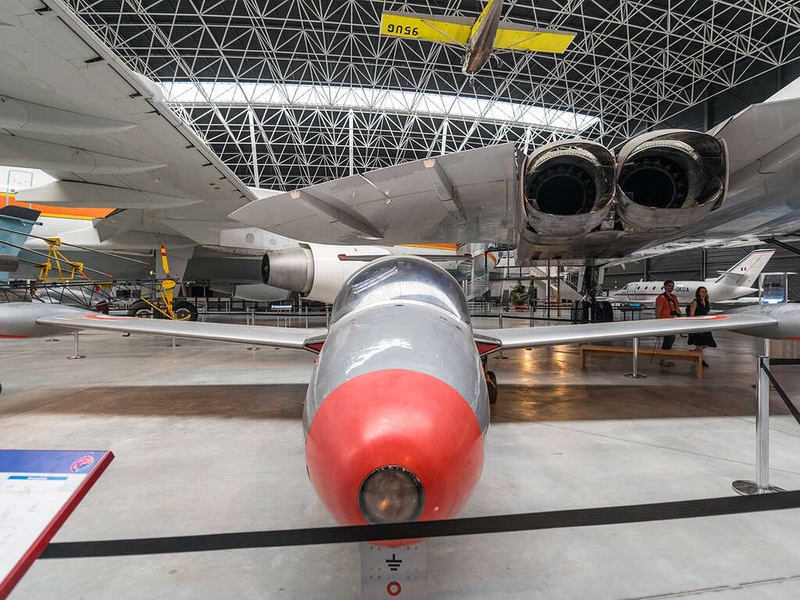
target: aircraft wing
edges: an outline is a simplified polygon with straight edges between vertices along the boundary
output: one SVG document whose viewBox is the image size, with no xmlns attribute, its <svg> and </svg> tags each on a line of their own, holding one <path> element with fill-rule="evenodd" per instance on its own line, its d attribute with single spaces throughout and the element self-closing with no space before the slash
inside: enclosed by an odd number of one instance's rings
<svg viewBox="0 0 800 600">
<path fill-rule="evenodd" d="M 755 327 L 774 326 L 779 321 L 771 316 L 759 314 L 737 314 L 733 315 L 712 315 L 701 317 L 662 319 L 569 325 L 496 329 L 475 329 L 476 333 L 501 341 L 503 349 L 527 348 L 567 343 L 575 343 L 654 336 L 672 335 L 682 333 L 724 330 L 742 330 Z"/>
<path fill-rule="evenodd" d="M 379 239 L 382 244 L 421 243 L 438 243 L 444 240 L 469 240 L 473 242 L 514 243 L 513 227 L 516 205 L 516 151 L 513 144 L 508 143 L 424 159 L 327 182 L 252 202 L 231 214 L 233 219 L 289 237 L 317 243 L 347 244 Z"/>
<path fill-rule="evenodd" d="M 707 215 L 692 225 L 669 236 L 665 243 L 638 253 L 641 258 L 699 247 L 714 246 L 752 246 L 764 238 L 793 234 L 800 224 L 800 206 L 796 201 L 800 188 L 800 77 L 762 103 L 752 105 L 714 127 L 709 133 L 726 142 L 729 159 L 729 183 L 728 196 L 721 208 Z"/>
<path fill-rule="evenodd" d="M 175 210 L 175 224 L 194 220 L 225 222 L 227 214 L 255 197 L 246 186 L 164 102 L 159 89 L 145 77 L 133 71 L 66 8 L 62 0 L 5 0 L 0 15 L 5 59 L 0 60 L 0 164 L 41 169 L 62 181 L 17 194 L 20 201 L 78 207 L 106 207 L 130 209 L 124 228 L 150 227 L 150 231 L 175 234 L 169 212 Z M 135 209 L 153 209 L 164 211 L 158 221 L 145 222 L 147 216 Z M 198 242 L 220 244 L 218 231 L 216 237 Z"/>
<path fill-rule="evenodd" d="M 729 193 L 741 192 L 798 159 L 800 152 L 800 80 L 797 80 L 763 103 L 752 105 L 716 126 L 711 132 L 717 137 L 725 140 L 729 149 L 730 183 Z"/>
<path fill-rule="evenodd" d="M 382 13 L 380 34 L 384 35 L 462 45 L 466 45 L 469 38 L 474 19 L 452 16 L 440 16 L 402 12 L 387 11 Z"/>
<path fill-rule="evenodd" d="M 527 348 L 567 343 L 573 343 L 655 336 L 706 331 L 730 330 L 770 337 L 778 330 L 781 338 L 796 337 L 797 308 L 794 304 L 751 307 L 736 314 L 604 323 L 496 329 L 475 329 L 475 338 L 478 343 L 500 343 L 503 349 Z M 39 316 L 35 321 L 38 325 L 78 330 L 95 329 L 211 340 L 317 351 L 324 341 L 327 332 L 326 328 L 287 328 L 263 326 L 259 327 L 235 324 L 180 321 L 111 316 L 93 312 L 55 307 L 51 315 Z"/>
<path fill-rule="evenodd" d="M 494 48 L 498 49 L 521 50 L 554 53 L 560 54 L 564 52 L 575 37 L 576 33 L 563 31 L 534 28 L 509 22 L 500 22 L 494 39 Z"/>
<path fill-rule="evenodd" d="M 37 324 L 79 330 L 91 329 L 150 334 L 250 344 L 295 349 L 307 349 L 304 344 L 309 340 L 319 341 L 328 331 L 324 328 L 293 328 L 262 326 L 252 326 L 224 323 L 195 322 L 110 316 L 92 312 L 75 312 L 41 317 L 36 320 Z"/>
</svg>

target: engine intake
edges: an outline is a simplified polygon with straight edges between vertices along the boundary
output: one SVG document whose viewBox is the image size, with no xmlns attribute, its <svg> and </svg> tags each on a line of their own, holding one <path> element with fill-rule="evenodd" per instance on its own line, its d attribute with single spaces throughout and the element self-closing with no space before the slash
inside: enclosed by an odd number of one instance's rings
<svg viewBox="0 0 800 600">
<path fill-rule="evenodd" d="M 727 163 L 724 143 L 708 134 L 682 130 L 666 130 L 638 136 L 625 144 L 618 154 L 618 215 L 625 227 L 636 231 L 667 232 L 691 224 L 721 204 L 724 199 L 727 186 Z"/>
<path fill-rule="evenodd" d="M 528 228 L 541 235 L 578 235 L 587 233 L 600 225 L 610 212 L 615 188 L 615 163 L 612 153 L 601 145 L 586 140 L 569 140 L 545 145 L 527 158 L 523 170 L 523 196 Z"/>
</svg>

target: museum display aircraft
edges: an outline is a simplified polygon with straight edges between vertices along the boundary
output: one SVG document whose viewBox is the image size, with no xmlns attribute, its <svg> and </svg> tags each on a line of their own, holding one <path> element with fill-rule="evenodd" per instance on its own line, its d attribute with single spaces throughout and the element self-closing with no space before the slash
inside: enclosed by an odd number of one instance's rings
<svg viewBox="0 0 800 600">
<path fill-rule="evenodd" d="M 760 290 L 752 285 L 757 283 L 759 276 L 775 251 L 770 249 L 759 249 L 752 252 L 716 278 L 709 278 L 703 281 L 675 281 L 673 292 L 681 305 L 687 305 L 695 298 L 696 290 L 702 286 L 707 288 L 709 298 L 715 303 L 733 300 L 756 293 Z M 639 281 L 629 283 L 624 287 L 608 294 L 608 299 L 625 302 L 654 303 L 657 297 L 663 293 L 663 281 Z"/>
<path fill-rule="evenodd" d="M 162 242 L 170 250 L 176 276 L 180 276 L 180 250 L 210 252 L 231 266 L 244 257 L 256 277 L 263 277 L 258 259 L 275 247 L 276 236 L 317 244 L 353 246 L 467 242 L 516 247 L 516 261 L 521 267 L 549 259 L 582 264 L 628 257 L 633 251 L 674 240 L 738 240 L 792 233 L 800 222 L 797 204 L 797 153 L 800 137 L 800 81 L 761 104 L 752 106 L 707 133 L 679 130 L 652 131 L 628 141 L 616 153 L 590 140 L 565 140 L 540 147 L 527 157 L 509 143 L 429 158 L 277 194 L 246 187 L 163 100 L 159 87 L 127 66 L 59 0 L 9 0 L 1 11 L 7 59 L 0 62 L 0 163 L 44 170 L 58 179 L 44 187 L 18 192 L 17 200 L 40 205 L 79 208 L 113 207 L 113 212 L 91 222 L 99 245 L 148 243 L 154 251 Z M 308 260 L 319 260 L 314 251 L 299 268 L 308 272 Z M 272 276 L 283 269 L 272 264 Z M 314 278 L 326 271 L 316 268 Z"/>
<path fill-rule="evenodd" d="M 430 15 L 407 12 L 382 12 L 380 34 L 388 36 L 430 41 L 457 45 L 465 49 L 465 57 L 462 70 L 465 75 L 476 75 L 497 49 L 556 53 L 563 53 L 575 37 L 575 33 L 554 30 L 540 29 L 520 24 L 500 20 L 504 0 L 489 0 L 480 14 L 476 19 L 451 15 Z"/>
<path fill-rule="evenodd" d="M 304 405 L 305 458 L 310 480 L 321 501 L 339 523 L 346 525 L 453 518 L 464 505 L 481 475 L 490 404 L 497 393 L 493 375 L 486 371 L 482 357 L 500 349 L 529 348 L 555 344 L 728 329 L 761 337 L 782 339 L 800 337 L 800 305 L 751 306 L 739 314 L 592 324 L 474 330 L 466 299 L 457 281 L 434 263 L 415 256 L 388 256 L 366 263 L 346 282 L 334 302 L 329 329 L 307 329 L 115 317 L 62 306 L 22 303 L 0 305 L 0 338 L 45 337 L 71 330 L 94 329 L 167 335 L 299 349 L 317 353 Z"/>
<path fill-rule="evenodd" d="M 0 11 L 5 43 L 0 75 L 0 162 L 45 170 L 59 179 L 43 188 L 18 194 L 18 200 L 74 207 L 113 207 L 117 210 L 93 223 L 101 242 L 136 235 L 170 236 L 192 247 L 264 255 L 263 236 L 267 231 L 313 244 L 429 244 L 458 240 L 515 246 L 521 266 L 545 259 L 601 261 L 677 237 L 733 206 L 730 217 L 758 214 L 789 230 L 795 207 L 771 183 L 785 166 L 795 166 L 793 146 L 800 132 L 797 95 L 746 111 L 716 132 L 655 131 L 630 141 L 615 153 L 592 141 L 572 140 L 550 144 L 523 158 L 511 144 L 445 155 L 271 196 L 246 187 L 164 102 L 157 86 L 131 70 L 58 0 L 7 0 Z M 730 329 L 761 337 L 781 339 L 800 336 L 800 309 L 794 305 L 759 306 L 735 315 L 549 327 L 473 330 L 464 293 L 452 277 L 430 261 L 411 256 L 387 256 L 362 265 L 336 294 L 329 329 L 300 329 L 115 317 L 52 305 L 24 303 L 0 305 L 0 338 L 22 338 L 85 329 L 148 333 L 317 351 L 303 413 L 307 471 L 320 500 L 337 521 L 346 525 L 450 518 L 464 505 L 481 475 L 490 404 L 497 390 L 482 358 L 494 351 L 565 343 Z M 783 127 L 767 132 L 753 114 L 784 119 Z M 753 135 L 738 149 L 726 132 Z"/>
</svg>

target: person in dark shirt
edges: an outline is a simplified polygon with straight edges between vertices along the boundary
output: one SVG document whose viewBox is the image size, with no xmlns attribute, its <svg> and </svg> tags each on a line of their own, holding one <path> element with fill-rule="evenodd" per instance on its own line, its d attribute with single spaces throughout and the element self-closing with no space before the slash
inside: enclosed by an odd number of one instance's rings
<svg viewBox="0 0 800 600">
<path fill-rule="evenodd" d="M 707 288 L 701 285 L 696 291 L 695 298 L 689 306 L 689 316 L 703 316 L 708 314 L 710 310 Z M 717 345 L 711 332 L 689 333 L 688 340 L 688 344 L 695 346 L 697 350 L 703 350 L 708 347 L 716 348 Z M 704 367 L 710 367 L 703 358 L 702 363 Z"/>
</svg>

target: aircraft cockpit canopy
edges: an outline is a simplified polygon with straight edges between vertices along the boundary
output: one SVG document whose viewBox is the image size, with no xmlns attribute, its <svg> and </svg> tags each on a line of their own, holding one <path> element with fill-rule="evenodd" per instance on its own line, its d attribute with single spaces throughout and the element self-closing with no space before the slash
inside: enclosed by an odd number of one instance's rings
<svg viewBox="0 0 800 600">
<path fill-rule="evenodd" d="M 409 301 L 420 302 L 433 305 L 445 310 L 465 323 L 470 323 L 470 315 L 466 300 L 457 281 L 447 272 L 426 259 L 408 255 L 399 256 L 395 255 L 377 259 L 361 269 L 346 281 L 335 299 L 331 315 L 334 322 L 356 310 L 379 303 Z"/>
</svg>

